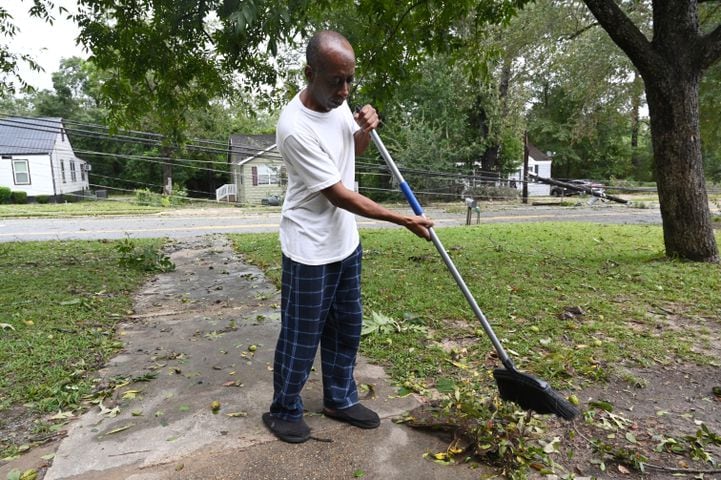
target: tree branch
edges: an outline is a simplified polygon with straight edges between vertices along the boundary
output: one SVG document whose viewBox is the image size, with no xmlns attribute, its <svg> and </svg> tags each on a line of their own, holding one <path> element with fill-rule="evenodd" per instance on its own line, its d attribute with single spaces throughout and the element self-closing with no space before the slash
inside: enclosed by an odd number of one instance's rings
<svg viewBox="0 0 721 480">
<path fill-rule="evenodd" d="M 410 13 L 414 9 L 427 1 L 428 0 L 420 0 L 416 2 L 408 6 L 408 7 L 402 14 L 381 45 L 378 49 L 374 51 L 369 60 L 369 64 L 373 64 L 372 63 L 378 52 L 384 50 L 388 44 L 395 36 L 404 20 Z"/>
<path fill-rule="evenodd" d="M 647 73 L 662 60 L 653 49 L 651 43 L 622 10 L 618 6 L 614 0 L 584 0 L 584 2 L 599 23 L 606 31 L 614 42 L 624 51 L 632 62 L 642 74 Z"/>
<path fill-rule="evenodd" d="M 701 38 L 700 43 L 700 64 L 703 69 L 709 68 L 721 58 L 721 25 L 718 25 L 713 31 Z"/>
<path fill-rule="evenodd" d="M 589 24 L 570 34 L 564 35 L 559 36 L 558 41 L 569 41 L 574 39 L 586 32 L 588 30 L 599 25 L 598 21 L 593 23 Z"/>
</svg>

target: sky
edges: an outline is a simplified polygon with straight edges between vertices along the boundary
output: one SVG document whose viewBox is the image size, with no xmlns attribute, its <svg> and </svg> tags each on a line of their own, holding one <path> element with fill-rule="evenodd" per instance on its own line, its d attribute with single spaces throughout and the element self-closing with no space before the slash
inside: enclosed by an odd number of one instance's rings
<svg viewBox="0 0 721 480">
<path fill-rule="evenodd" d="M 8 42 L 12 52 L 29 54 L 44 68 L 44 72 L 37 73 L 21 65 L 20 72 L 25 81 L 38 89 L 53 89 L 51 75 L 59 69 L 61 59 L 76 56 L 87 58 L 88 54 L 81 47 L 76 45 L 75 40 L 78 34 L 78 29 L 72 21 L 65 18 L 67 13 L 60 14 L 57 7 L 62 6 L 75 13 L 76 8 L 76 2 L 69 0 L 54 0 L 56 7 L 53 11 L 55 19 L 53 25 L 47 24 L 42 20 L 30 16 L 27 11 L 32 5 L 31 0 L 3 0 L 3 7 L 12 15 L 14 24 L 20 30 L 15 37 Z"/>
</svg>

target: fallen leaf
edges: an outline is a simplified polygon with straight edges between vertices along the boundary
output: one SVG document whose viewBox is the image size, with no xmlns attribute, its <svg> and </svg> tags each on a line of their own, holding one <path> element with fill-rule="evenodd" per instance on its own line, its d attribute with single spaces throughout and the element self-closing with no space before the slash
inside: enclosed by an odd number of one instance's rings
<svg viewBox="0 0 721 480">
<path fill-rule="evenodd" d="M 141 394 L 141 390 L 129 390 L 125 392 L 124 392 L 122 396 L 123 399 L 135 399 L 140 392 Z"/>
<path fill-rule="evenodd" d="M 38 476 L 38 474 L 37 470 L 33 469 L 29 469 L 27 470 L 26 470 L 20 475 L 19 480 L 36 480 Z"/>
<path fill-rule="evenodd" d="M 621 474 L 628 475 L 630 474 L 630 470 L 626 467 L 623 465 L 619 464 L 618 467 L 618 469 Z"/>
<path fill-rule="evenodd" d="M 5 323 L 0 323 L 0 329 L 5 330 L 10 330 L 14 331 L 15 329 L 11 324 Z"/>
<path fill-rule="evenodd" d="M 360 393 L 364 393 L 363 399 L 376 399 L 375 385 L 371 384 L 363 384 L 363 383 L 358 385 L 358 388 Z"/>
<path fill-rule="evenodd" d="M 60 302 L 59 304 L 63 306 L 74 305 L 82 303 L 80 298 L 76 298 L 74 299 Z"/>
<path fill-rule="evenodd" d="M 233 412 L 225 414 L 227 415 L 227 416 L 236 418 L 239 417 L 247 417 L 248 413 L 244 411 L 239 411 L 241 412 Z"/>
<path fill-rule="evenodd" d="M 549 454 L 558 452 L 557 446 L 560 444 L 560 437 L 556 436 L 550 441 L 546 443 L 545 444 L 543 450 L 545 453 Z M 543 443 L 545 442 L 540 442 Z"/>
<path fill-rule="evenodd" d="M 56 414 L 48 418 L 50 420 L 63 420 L 71 418 L 75 417 L 74 416 L 74 414 L 70 411 L 66 411 L 64 412 L 59 410 Z"/>
<path fill-rule="evenodd" d="M 98 403 L 98 408 L 99 406 L 100 410 L 99 414 L 104 416 L 108 418 L 113 418 L 119 414 L 121 410 L 117 406 L 111 409 L 105 407 L 102 401 L 102 400 Z"/>
<path fill-rule="evenodd" d="M 134 424 L 129 424 L 112 430 L 104 434 L 105 436 L 114 434 L 119 433 L 128 429 L 134 426 Z"/>
</svg>

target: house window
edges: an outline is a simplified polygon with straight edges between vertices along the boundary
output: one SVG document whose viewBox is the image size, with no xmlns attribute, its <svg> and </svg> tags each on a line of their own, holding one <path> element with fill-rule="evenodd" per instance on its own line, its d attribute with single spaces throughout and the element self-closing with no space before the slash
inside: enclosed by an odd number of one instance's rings
<svg viewBox="0 0 721 480">
<path fill-rule="evenodd" d="M 253 185 L 279 185 L 279 172 L 280 168 L 279 166 L 263 165 L 253 166 L 252 169 Z"/>
<path fill-rule="evenodd" d="M 70 161 L 70 165 L 71 179 L 72 182 L 77 182 L 76 164 L 75 163 L 74 161 Z"/>
<path fill-rule="evenodd" d="M 65 170 L 64 160 L 61 159 L 60 162 L 61 175 L 62 183 L 66 183 L 66 179 Z"/>
<path fill-rule="evenodd" d="M 30 177 L 28 160 L 13 160 L 12 162 L 14 178 L 14 183 L 17 185 L 30 185 Z"/>
</svg>

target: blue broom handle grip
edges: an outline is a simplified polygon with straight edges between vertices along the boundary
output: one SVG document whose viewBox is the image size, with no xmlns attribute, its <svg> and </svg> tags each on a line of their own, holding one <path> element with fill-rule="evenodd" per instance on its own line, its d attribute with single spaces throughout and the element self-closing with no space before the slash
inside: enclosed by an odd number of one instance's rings
<svg viewBox="0 0 721 480">
<path fill-rule="evenodd" d="M 404 181 L 399 184 L 401 190 L 408 202 L 410 206 L 415 214 L 420 216 L 424 216 L 424 212 L 422 207 L 415 196 L 407 182 Z"/>
</svg>

